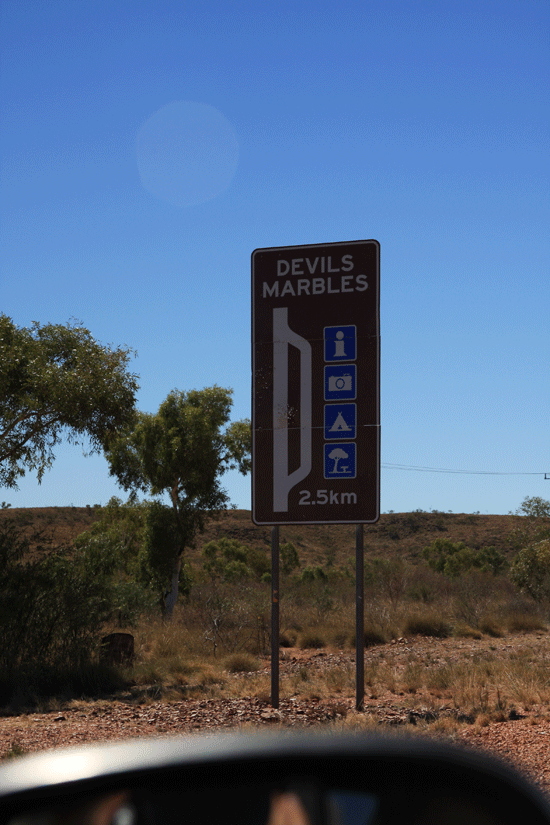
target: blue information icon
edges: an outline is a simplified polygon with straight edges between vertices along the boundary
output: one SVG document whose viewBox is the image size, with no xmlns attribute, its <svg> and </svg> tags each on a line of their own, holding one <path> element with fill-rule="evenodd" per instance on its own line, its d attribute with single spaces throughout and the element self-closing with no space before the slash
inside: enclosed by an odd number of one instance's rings
<svg viewBox="0 0 550 825">
<path fill-rule="evenodd" d="M 343 326 L 332 326 L 324 328 L 324 346 L 325 362 L 331 362 L 354 361 L 356 358 L 356 325 L 345 325 Z"/>
<path fill-rule="evenodd" d="M 349 364 L 343 365 L 333 365 L 325 366 L 324 383 L 324 401 L 352 400 L 356 398 L 356 365 Z"/>
<path fill-rule="evenodd" d="M 333 404 L 324 406 L 324 438 L 327 440 L 335 440 L 356 439 L 356 404 Z"/>
<path fill-rule="evenodd" d="M 356 478 L 356 443 L 345 443 L 335 444 L 324 444 L 324 479 Z"/>
</svg>

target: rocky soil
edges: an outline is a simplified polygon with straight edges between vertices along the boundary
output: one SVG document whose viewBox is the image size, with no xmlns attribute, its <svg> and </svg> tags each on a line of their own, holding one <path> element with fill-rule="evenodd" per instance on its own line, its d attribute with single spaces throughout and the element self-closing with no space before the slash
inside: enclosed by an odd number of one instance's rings
<svg viewBox="0 0 550 825">
<path fill-rule="evenodd" d="M 278 710 L 271 707 L 268 695 L 233 698 L 229 689 L 226 697 L 164 701 L 133 692 L 110 700 L 72 702 L 46 713 L 6 714 L 0 718 L 0 756 L 126 738 L 236 730 L 317 728 L 328 725 L 337 730 L 378 730 L 403 735 L 421 734 L 446 738 L 464 746 L 483 749 L 516 766 L 550 795 L 550 709 L 539 693 L 523 703 L 506 701 L 500 714 L 490 713 L 473 715 L 457 706 L 452 690 L 403 689 L 399 677 L 412 660 L 449 663 L 455 658 L 479 657 L 490 651 L 492 656 L 520 655 L 527 650 L 542 662 L 550 661 L 550 640 L 545 632 L 501 639 L 461 640 L 403 639 L 367 650 L 365 655 L 366 693 L 364 709 L 358 712 L 349 689 L 330 697 L 315 694 L 315 686 L 322 683 L 316 677 L 329 670 L 354 670 L 354 657 L 350 651 L 302 651 L 295 649 L 281 651 L 280 678 L 307 670 L 312 690 L 282 696 Z M 375 660 L 381 660 L 396 676 L 395 686 L 369 684 L 369 669 Z M 270 660 L 264 660 L 264 673 L 269 674 Z M 241 678 L 227 673 L 228 680 Z"/>
</svg>

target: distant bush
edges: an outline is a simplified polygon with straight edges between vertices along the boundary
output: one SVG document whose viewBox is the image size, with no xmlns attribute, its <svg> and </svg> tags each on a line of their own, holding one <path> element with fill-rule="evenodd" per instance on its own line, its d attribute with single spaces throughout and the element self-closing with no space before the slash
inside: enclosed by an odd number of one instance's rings
<svg viewBox="0 0 550 825">
<path fill-rule="evenodd" d="M 294 545 L 288 542 L 280 544 L 280 549 L 281 567 L 283 574 L 289 574 L 300 566 L 300 563 L 298 553 Z"/>
<path fill-rule="evenodd" d="M 540 617 L 535 614 L 526 612 L 519 613 L 515 612 L 508 616 L 506 620 L 507 628 L 510 632 L 522 632 L 543 631 L 547 631 L 547 627 Z"/>
<path fill-rule="evenodd" d="M 504 635 L 504 631 L 501 625 L 492 617 L 483 617 L 480 622 L 479 627 L 482 632 L 487 635 L 494 638 L 500 638 Z"/>
<path fill-rule="evenodd" d="M 258 659 L 246 653 L 235 653 L 225 659 L 224 664 L 226 670 L 231 673 L 246 673 L 259 671 L 260 663 Z"/>
<path fill-rule="evenodd" d="M 363 636 L 363 643 L 365 648 L 369 648 L 378 645 L 385 644 L 388 640 L 386 636 L 382 631 L 372 627 L 366 627 Z M 352 647 L 355 648 L 356 644 L 356 635 L 354 632 L 350 637 L 350 642 Z"/>
<path fill-rule="evenodd" d="M 349 645 L 350 637 L 350 633 L 344 630 L 338 630 L 332 635 L 331 639 L 331 643 L 336 647 L 340 648 L 344 648 Z"/>
<path fill-rule="evenodd" d="M 437 538 L 430 545 L 425 547 L 422 554 L 431 569 L 441 573 L 450 578 L 457 578 L 464 573 L 470 570 L 475 569 L 497 575 L 503 572 L 507 566 L 507 562 L 504 556 L 493 546 L 476 551 L 468 547 L 462 542 L 454 543 L 448 539 Z"/>
<path fill-rule="evenodd" d="M 318 566 L 314 567 L 308 566 L 302 572 L 300 576 L 300 582 L 304 583 L 308 582 L 319 581 L 326 581 L 328 577 L 326 573 L 322 567 Z"/>
<path fill-rule="evenodd" d="M 367 648 L 386 643 L 387 639 L 385 635 L 380 631 L 373 628 L 367 628 L 364 632 L 363 637 L 364 643 L 364 647 Z"/>
<path fill-rule="evenodd" d="M 515 513 L 509 513 L 514 517 L 514 528 L 508 539 L 511 546 L 516 551 L 534 545 L 543 540 L 550 538 L 550 502 L 540 497 L 526 497 Z"/>
<path fill-rule="evenodd" d="M 384 559 L 376 558 L 369 562 L 365 566 L 365 582 L 383 593 L 390 601 L 394 609 L 405 592 L 407 583 L 408 573 L 406 566 L 401 559 Z"/>
<path fill-rule="evenodd" d="M 324 638 L 318 634 L 310 633 L 305 633 L 300 640 L 300 645 L 299 645 L 301 649 L 318 649 L 326 647 L 326 642 Z"/>
<path fill-rule="evenodd" d="M 451 628 L 445 620 L 434 614 L 419 614 L 409 617 L 406 621 L 403 630 L 404 635 L 419 635 L 428 637 L 445 638 L 451 635 Z"/>
<path fill-rule="evenodd" d="M 478 628 L 473 628 L 466 624 L 458 624 L 454 630 L 454 637 L 460 638 L 481 639 L 483 634 Z"/>
<path fill-rule="evenodd" d="M 0 649 L 0 681 L 4 702 L 14 690 L 46 694 L 72 685 L 75 690 L 85 690 L 87 685 L 112 683 L 112 673 L 100 672 L 93 665 L 95 649 L 104 625 L 118 608 L 124 611 L 123 596 L 111 578 L 111 559 L 92 548 L 89 552 L 76 553 L 70 549 L 52 549 L 46 536 L 36 532 L 25 534 L 14 520 L 4 520 L 0 526 L 0 631 L 3 640 Z"/>
<path fill-rule="evenodd" d="M 218 540 L 209 542 L 203 546 L 202 552 L 203 562 L 203 568 L 212 579 L 227 582 L 236 582 L 240 580 L 252 578 L 266 581 L 266 577 L 270 575 L 270 563 L 265 552 L 259 550 L 240 543 L 237 539 L 223 537 Z"/>
<path fill-rule="evenodd" d="M 510 572 L 510 577 L 515 584 L 538 602 L 550 600 L 550 539 L 545 539 L 520 550 L 514 559 Z"/>
</svg>

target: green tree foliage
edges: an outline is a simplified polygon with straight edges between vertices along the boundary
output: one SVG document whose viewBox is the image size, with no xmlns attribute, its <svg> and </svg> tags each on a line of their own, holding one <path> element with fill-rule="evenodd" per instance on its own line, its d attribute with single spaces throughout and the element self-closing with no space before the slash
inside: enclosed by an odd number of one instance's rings
<svg viewBox="0 0 550 825">
<path fill-rule="evenodd" d="M 327 573 L 325 571 L 322 566 L 319 565 L 315 567 L 309 566 L 305 567 L 300 576 L 299 581 L 302 583 L 310 583 L 316 581 L 326 582 L 328 579 Z"/>
<path fill-rule="evenodd" d="M 155 575 L 155 559 L 151 557 L 148 542 L 148 529 L 151 521 L 148 517 L 152 509 L 148 503 L 140 503 L 133 499 L 125 503 L 114 496 L 101 510 L 100 515 L 89 531 L 85 531 L 76 538 L 74 544 L 80 561 L 87 557 L 97 557 L 97 564 L 102 565 L 104 574 L 109 578 L 112 603 L 112 618 L 116 618 L 119 626 L 132 625 L 142 613 L 152 608 L 154 603 L 159 600 L 159 587 Z"/>
<path fill-rule="evenodd" d="M 100 542 L 94 541 L 77 553 L 71 548 L 53 550 L 45 534 L 25 532 L 12 518 L 0 523 L 0 633 L 3 642 L 0 648 L 0 689 L 6 699 L 13 689 L 47 691 L 52 684 L 59 688 L 61 679 L 67 682 L 90 664 L 103 627 L 121 610 L 127 611 L 124 592 L 118 589 L 113 573 L 116 563 Z"/>
<path fill-rule="evenodd" d="M 542 499 L 541 497 L 526 497 L 518 509 L 516 510 L 515 515 L 520 516 L 524 516 L 530 518 L 550 518 L 550 501 Z"/>
<path fill-rule="evenodd" d="M 163 504 L 159 501 L 144 502 L 144 512 L 145 522 L 144 541 L 138 556 L 139 565 L 138 570 L 139 580 L 145 585 L 149 583 L 154 589 L 161 609 L 164 614 L 166 606 L 166 587 L 172 576 L 174 564 L 174 559 L 178 556 L 180 544 L 180 537 L 176 515 L 172 507 Z M 184 596 L 188 596 L 192 585 L 192 577 L 189 567 L 183 562 L 179 570 L 179 591 Z"/>
<path fill-rule="evenodd" d="M 127 594 L 126 612 L 120 615 L 120 624 L 131 624 L 138 615 L 158 604 L 163 608 L 166 582 L 170 580 L 174 556 L 177 551 L 179 538 L 176 519 L 172 507 L 163 504 L 159 501 L 139 501 L 134 496 L 124 503 L 114 496 L 102 510 L 99 517 L 89 530 L 79 535 L 75 541 L 75 546 L 79 553 L 103 553 L 109 557 L 111 574 L 121 595 Z M 180 591 L 187 596 L 193 583 L 189 569 L 184 566 L 180 573 Z"/>
<path fill-rule="evenodd" d="M 288 575 L 300 567 L 300 563 L 298 553 L 294 545 L 289 542 L 280 544 L 280 551 L 281 567 L 283 574 Z"/>
<path fill-rule="evenodd" d="M 510 572 L 510 578 L 520 589 L 526 592 L 537 602 L 550 601 L 550 539 L 543 539 L 519 551 L 512 564 Z"/>
<path fill-rule="evenodd" d="M 23 476 L 26 470 L 36 471 L 39 482 L 54 460 L 54 447 L 65 438 L 68 442 L 86 444 L 89 452 L 101 451 L 117 431 L 131 422 L 134 414 L 135 395 L 138 388 L 136 376 L 127 370 L 131 350 L 121 347 L 115 349 L 99 344 L 83 326 L 69 323 L 62 325 L 32 323 L 30 328 L 18 328 L 10 318 L 2 314 L 0 318 L 0 486 L 17 488 L 17 479 Z"/>
<path fill-rule="evenodd" d="M 388 597 L 393 607 L 395 608 L 406 590 L 408 572 L 405 565 L 401 559 L 386 559 L 374 558 L 372 561 L 365 564 L 365 582 L 378 589 Z"/>
<path fill-rule="evenodd" d="M 219 540 L 209 542 L 202 547 L 203 568 L 212 580 L 218 579 L 227 582 L 234 582 L 245 579 L 256 579 L 261 580 L 265 573 L 269 572 L 270 564 L 265 552 L 242 544 L 237 540 L 223 537 Z"/>
<path fill-rule="evenodd" d="M 165 584 L 164 615 L 170 619 L 177 599 L 183 554 L 186 547 L 192 546 L 197 532 L 202 532 L 206 515 L 218 512 L 226 508 L 229 500 L 219 481 L 226 470 L 238 468 L 244 475 L 250 468 L 251 431 L 249 421 L 229 422 L 233 391 L 216 386 L 198 391 L 183 392 L 176 390 L 171 392 L 155 414 L 139 413 L 133 425 L 129 427 L 118 437 L 110 441 L 106 452 L 111 472 L 126 491 L 141 490 L 154 496 L 168 494 L 173 511 L 177 540 L 171 559 L 170 574 Z"/>
<path fill-rule="evenodd" d="M 117 549 L 117 561 L 127 565 L 136 558 L 143 543 L 145 526 L 144 505 L 133 498 L 124 504 L 118 497 L 112 497 L 106 506 L 100 508 L 98 517 L 89 529 L 78 536 L 75 540 L 75 547 L 79 549 L 87 545 L 93 537 L 105 536 Z"/>
<path fill-rule="evenodd" d="M 494 547 L 482 548 L 478 551 L 468 547 L 462 542 L 453 543 L 451 540 L 438 538 L 423 550 L 423 556 L 431 569 L 444 574 L 450 578 L 456 578 L 469 570 L 476 569 L 496 575 L 504 571 L 507 565 L 505 557 Z"/>
<path fill-rule="evenodd" d="M 270 566 L 265 551 L 242 544 L 239 540 L 225 536 L 205 544 L 201 550 L 202 570 L 196 575 L 196 584 L 190 597 L 190 605 L 201 617 L 202 622 L 207 628 L 204 639 L 211 643 L 214 654 L 219 646 L 231 652 L 241 649 L 245 644 L 252 644 L 257 652 L 264 651 L 266 642 L 268 594 L 267 589 L 262 583 L 262 577 Z"/>
<path fill-rule="evenodd" d="M 510 537 L 510 542 L 515 551 L 524 548 L 550 537 L 550 501 L 537 497 L 526 497 L 518 509 L 513 513 L 515 525 Z"/>
<path fill-rule="evenodd" d="M 203 568 L 212 580 L 230 581 L 234 582 L 252 577 L 252 571 L 248 564 L 249 548 L 236 540 L 223 537 L 218 541 L 211 541 L 202 548 Z"/>
</svg>

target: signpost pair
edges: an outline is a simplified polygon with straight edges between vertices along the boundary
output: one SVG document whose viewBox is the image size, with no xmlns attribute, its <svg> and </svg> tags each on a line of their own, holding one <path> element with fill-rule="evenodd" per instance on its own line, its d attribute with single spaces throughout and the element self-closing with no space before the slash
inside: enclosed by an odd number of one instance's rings
<svg viewBox="0 0 550 825">
<path fill-rule="evenodd" d="M 258 249 L 252 253 L 252 520 L 259 525 L 272 525 L 272 705 L 278 708 L 279 666 L 279 524 L 356 524 L 356 707 L 363 707 L 364 688 L 363 524 L 378 521 L 380 494 L 380 358 L 379 291 L 380 247 L 375 239 L 315 245 Z"/>
</svg>

